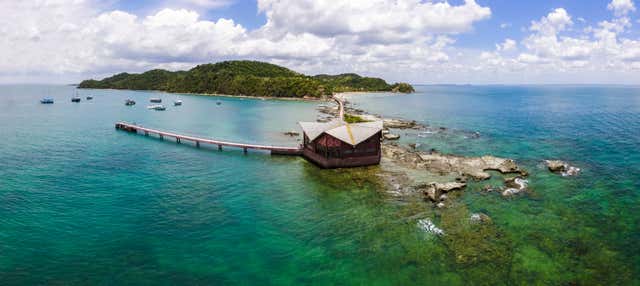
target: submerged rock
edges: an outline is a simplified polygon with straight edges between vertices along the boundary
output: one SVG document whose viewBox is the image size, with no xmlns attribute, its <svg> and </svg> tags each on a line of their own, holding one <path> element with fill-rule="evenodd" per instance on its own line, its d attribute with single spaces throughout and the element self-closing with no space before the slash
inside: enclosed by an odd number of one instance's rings
<svg viewBox="0 0 640 286">
<path fill-rule="evenodd" d="M 491 218 L 487 215 L 483 213 L 472 213 L 470 217 L 470 222 L 473 223 L 490 223 L 492 222 Z"/>
<path fill-rule="evenodd" d="M 563 176 L 573 176 L 578 175 L 581 170 L 580 168 L 573 166 L 569 165 L 567 162 L 559 160 L 546 160 L 545 162 L 549 170 L 552 172 L 560 174 Z"/>
<path fill-rule="evenodd" d="M 419 228 L 428 233 L 433 234 L 439 236 L 444 235 L 444 231 L 441 229 L 435 226 L 435 225 L 430 219 L 426 218 L 424 219 L 418 220 L 417 224 Z"/>
<path fill-rule="evenodd" d="M 527 190 L 528 182 L 529 181 L 519 177 L 514 177 L 516 178 L 509 178 L 505 179 L 505 186 L 507 186 L 507 190 L 506 188 L 502 193 L 502 196 L 509 197 L 507 196 L 512 196 L 518 194 Z"/>
</svg>

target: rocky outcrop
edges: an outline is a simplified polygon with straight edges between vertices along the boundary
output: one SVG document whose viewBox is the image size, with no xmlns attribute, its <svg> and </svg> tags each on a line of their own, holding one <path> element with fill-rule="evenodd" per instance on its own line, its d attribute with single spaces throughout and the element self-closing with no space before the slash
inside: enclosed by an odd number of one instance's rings
<svg viewBox="0 0 640 286">
<path fill-rule="evenodd" d="M 478 180 L 486 180 L 492 176 L 485 171 L 493 170 L 498 171 L 504 174 L 509 173 L 516 173 L 525 176 L 527 171 L 522 170 L 513 160 L 491 156 L 473 157 L 469 157 L 441 154 L 437 152 L 426 153 L 415 151 L 392 144 L 384 144 L 382 149 L 383 156 L 412 169 L 424 169 L 437 174 L 455 174 L 469 177 Z"/>
<path fill-rule="evenodd" d="M 445 193 L 456 190 L 460 190 L 466 187 L 466 183 L 456 182 L 438 183 L 434 183 L 418 185 L 415 189 L 422 191 L 426 198 L 427 198 L 433 202 L 442 202 L 448 198 Z"/>
<path fill-rule="evenodd" d="M 385 129 L 393 128 L 394 129 L 423 129 L 427 127 L 414 120 L 408 120 L 387 118 L 383 118 L 380 116 L 369 114 L 362 110 L 348 106 L 348 101 L 342 99 L 345 104 L 344 109 L 345 113 L 353 116 L 357 116 L 364 121 L 383 121 L 383 125 Z M 327 122 L 334 118 L 339 117 L 339 107 L 326 104 L 320 104 L 317 108 L 318 112 L 320 113 L 317 120 L 320 122 Z M 334 97 L 340 98 L 338 95 Z"/>
<path fill-rule="evenodd" d="M 419 125 L 416 121 L 412 120 L 411 121 L 396 119 L 385 119 L 384 118 L 383 123 L 384 128 L 405 129 L 414 129 L 419 127 Z"/>
<path fill-rule="evenodd" d="M 388 133 L 384 134 L 383 133 L 383 138 L 386 140 L 398 140 L 400 137 L 400 135 Z"/>
<path fill-rule="evenodd" d="M 560 174 L 563 176 L 573 176 L 578 175 L 581 170 L 581 169 L 574 166 L 569 165 L 567 162 L 559 160 L 546 160 L 545 162 L 547 166 L 550 171 L 555 173 Z"/>
</svg>

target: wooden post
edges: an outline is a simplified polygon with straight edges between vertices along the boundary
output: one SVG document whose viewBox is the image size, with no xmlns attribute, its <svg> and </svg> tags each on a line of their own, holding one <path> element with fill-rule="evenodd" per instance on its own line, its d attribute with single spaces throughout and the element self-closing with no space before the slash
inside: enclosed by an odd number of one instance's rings
<svg viewBox="0 0 640 286">
<path fill-rule="evenodd" d="M 176 137 L 176 142 L 179 143 L 180 143 L 180 138 L 178 137 Z"/>
<path fill-rule="evenodd" d="M 148 136 L 149 135 L 148 131 L 145 131 L 145 136 Z"/>
<path fill-rule="evenodd" d="M 222 151 L 222 145 L 218 145 L 218 150 L 221 151 Z"/>
<path fill-rule="evenodd" d="M 163 139 L 163 135 L 161 134 L 159 134 L 159 138 L 162 139 Z"/>
<path fill-rule="evenodd" d="M 247 154 L 247 148 L 246 147 L 244 148 L 243 149 L 244 154 Z"/>
<path fill-rule="evenodd" d="M 198 141 L 196 141 L 196 147 L 199 148 L 200 148 L 200 142 Z"/>
</svg>

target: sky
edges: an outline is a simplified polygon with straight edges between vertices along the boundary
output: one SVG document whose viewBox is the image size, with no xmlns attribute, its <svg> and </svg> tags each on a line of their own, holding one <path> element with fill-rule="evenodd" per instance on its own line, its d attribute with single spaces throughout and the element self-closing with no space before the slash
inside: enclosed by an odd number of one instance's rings
<svg viewBox="0 0 640 286">
<path fill-rule="evenodd" d="M 151 69 L 187 70 L 199 64 L 238 59 L 258 60 L 278 64 L 306 74 L 355 72 L 367 76 L 381 77 L 391 82 L 399 81 L 424 84 L 640 84 L 640 12 L 634 0 L 452 0 L 448 1 L 426 0 L 138 0 L 0 0 L 0 84 L 23 83 L 75 83 L 88 78 L 101 78 L 120 72 L 140 72 Z"/>
</svg>

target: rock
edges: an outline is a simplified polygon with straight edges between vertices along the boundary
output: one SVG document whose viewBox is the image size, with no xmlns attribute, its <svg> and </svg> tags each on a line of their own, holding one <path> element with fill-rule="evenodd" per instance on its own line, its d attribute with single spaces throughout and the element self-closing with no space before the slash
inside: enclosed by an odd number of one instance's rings
<svg viewBox="0 0 640 286">
<path fill-rule="evenodd" d="M 565 171 L 565 170 L 568 165 L 566 162 L 558 160 L 547 160 L 545 161 L 548 168 L 551 172 L 561 172 Z"/>
<path fill-rule="evenodd" d="M 578 175 L 581 170 L 582 169 L 573 166 L 569 166 L 566 170 L 566 171 L 561 173 L 562 176 L 573 176 Z"/>
<path fill-rule="evenodd" d="M 447 196 L 443 194 L 455 190 L 460 190 L 466 187 L 466 183 L 452 182 L 446 183 L 435 183 L 425 184 L 417 186 L 417 189 L 420 189 L 427 198 L 433 202 L 438 202 L 443 200 L 447 198 Z"/>
<path fill-rule="evenodd" d="M 581 170 L 581 169 L 574 166 L 569 165 L 567 162 L 559 160 L 545 160 L 546 164 L 549 170 L 552 172 L 561 174 L 563 176 L 573 176 L 578 175 Z"/>
<path fill-rule="evenodd" d="M 420 145 L 420 143 L 410 143 L 412 144 L 408 144 L 408 145 L 412 150 L 416 150 Z"/>
<path fill-rule="evenodd" d="M 519 167 L 513 160 L 491 156 L 473 157 L 469 157 L 441 154 L 434 150 L 429 153 L 418 152 L 407 147 L 401 147 L 396 144 L 384 143 L 382 149 L 383 157 L 407 168 L 416 170 L 425 169 L 431 173 L 444 175 L 449 174 L 460 175 L 478 180 L 484 180 L 489 179 L 492 175 L 485 171 L 491 170 L 495 170 L 505 174 L 508 173 L 517 173 L 523 176 L 527 173 Z"/>
<path fill-rule="evenodd" d="M 521 190 L 513 188 L 509 188 L 505 190 L 501 193 L 502 196 L 507 197 L 515 195 L 521 192 Z"/>
<path fill-rule="evenodd" d="M 421 188 L 423 190 L 423 194 L 431 201 L 433 202 L 437 202 L 438 201 L 440 196 L 441 196 L 441 191 L 437 190 L 433 184 L 429 185 L 423 185 L 418 188 Z"/>
<path fill-rule="evenodd" d="M 299 134 L 301 133 L 294 131 L 288 131 L 283 133 L 285 134 L 284 135 L 290 136 L 292 137 L 301 135 Z"/>
<path fill-rule="evenodd" d="M 445 206 L 446 205 L 442 202 L 438 202 L 440 203 L 436 204 L 436 207 L 439 208 L 444 208 Z"/>
<path fill-rule="evenodd" d="M 443 194 L 439 197 L 440 201 L 444 201 L 448 199 L 448 196 L 445 194 Z"/>
<path fill-rule="evenodd" d="M 441 229 L 435 226 L 435 225 L 430 219 L 426 218 L 424 219 L 418 220 L 417 224 L 419 228 L 428 233 L 433 234 L 439 236 L 444 235 L 444 231 Z"/>
<path fill-rule="evenodd" d="M 481 190 L 484 192 L 491 192 L 495 190 L 495 188 L 493 186 L 489 185 L 485 185 Z"/>
<path fill-rule="evenodd" d="M 386 134 L 383 135 L 383 136 L 385 140 L 398 140 L 400 137 L 400 135 L 388 133 Z"/>
<path fill-rule="evenodd" d="M 442 192 L 449 192 L 455 190 L 459 190 L 465 187 L 466 187 L 466 183 L 454 182 L 450 182 L 446 183 L 434 183 L 433 186 L 434 186 L 436 190 L 438 190 Z"/>
<path fill-rule="evenodd" d="M 508 188 L 502 192 L 502 196 L 506 197 L 515 195 L 525 191 L 528 185 L 528 180 L 519 177 L 516 177 L 512 178 L 505 178 L 505 186 Z"/>
<path fill-rule="evenodd" d="M 472 213 L 470 217 L 470 222 L 473 223 L 479 224 L 490 223 L 492 222 L 491 218 L 487 215 L 482 213 Z"/>
<path fill-rule="evenodd" d="M 384 128 L 406 129 L 409 129 L 418 127 L 418 123 L 415 121 L 408 121 L 396 119 L 385 119 L 384 118 L 383 123 Z"/>
<path fill-rule="evenodd" d="M 383 135 L 388 134 L 391 132 L 387 129 L 383 129 L 382 132 Z"/>
</svg>

